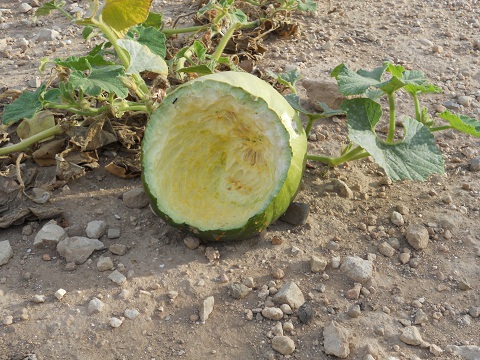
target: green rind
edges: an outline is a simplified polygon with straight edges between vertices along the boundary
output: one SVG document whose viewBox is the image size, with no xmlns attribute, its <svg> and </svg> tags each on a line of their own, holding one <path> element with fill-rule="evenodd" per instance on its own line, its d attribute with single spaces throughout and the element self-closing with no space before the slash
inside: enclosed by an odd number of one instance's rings
<svg viewBox="0 0 480 360">
<path fill-rule="evenodd" d="M 227 84 L 235 88 L 239 88 L 255 97 L 263 99 L 268 105 L 270 110 L 276 113 L 279 119 L 289 131 L 290 137 L 289 142 L 292 154 L 289 170 L 283 185 L 264 211 L 250 218 L 245 225 L 235 229 L 223 230 L 214 229 L 208 230 L 200 230 L 185 223 L 179 224 L 173 221 L 169 216 L 158 209 L 156 196 L 151 192 L 145 177 L 145 171 L 142 172 L 142 179 L 146 192 L 150 199 L 154 212 L 172 226 L 185 230 L 206 241 L 221 241 L 242 240 L 250 238 L 264 231 L 271 223 L 279 218 L 286 210 L 291 202 L 295 197 L 299 189 L 306 161 L 307 142 L 305 133 L 298 114 L 278 92 L 272 88 L 269 84 L 250 74 L 237 72 L 223 72 L 204 76 L 189 82 L 179 87 L 178 89 L 188 87 L 197 82 L 219 82 Z M 178 88 L 164 99 L 165 104 L 174 101 Z M 142 168 L 146 167 L 146 160 L 142 151 Z M 161 105 L 156 111 L 162 111 Z M 149 131 L 147 126 L 146 133 Z"/>
</svg>

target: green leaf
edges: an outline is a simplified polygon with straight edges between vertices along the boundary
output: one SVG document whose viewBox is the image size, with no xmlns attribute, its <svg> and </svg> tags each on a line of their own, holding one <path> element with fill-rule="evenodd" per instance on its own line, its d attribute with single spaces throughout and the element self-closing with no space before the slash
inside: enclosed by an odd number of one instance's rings
<svg viewBox="0 0 480 360">
<path fill-rule="evenodd" d="M 147 18 L 142 24 L 143 27 L 152 27 L 156 29 L 160 29 L 162 26 L 163 15 L 160 13 L 158 13 L 150 11 Z"/>
<path fill-rule="evenodd" d="M 10 104 L 6 105 L 3 113 L 2 122 L 3 124 L 8 125 L 16 122 L 22 119 L 26 118 L 30 118 L 34 116 L 36 112 L 42 109 L 42 104 L 40 100 L 40 95 L 46 90 L 46 85 L 42 84 L 35 92 L 25 92 L 20 95 L 15 101 Z"/>
<path fill-rule="evenodd" d="M 380 105 L 372 100 L 363 98 L 358 98 L 344 101 L 341 107 L 347 114 L 347 125 L 350 139 L 367 151 L 384 170 L 389 177 L 394 180 L 426 180 L 431 174 L 444 173 L 444 160 L 442 154 L 436 146 L 434 137 L 427 127 L 414 119 L 406 118 L 404 122 L 405 136 L 401 141 L 390 144 L 386 143 L 376 135 L 374 129 L 382 114 Z"/>
<path fill-rule="evenodd" d="M 58 58 L 54 61 L 56 64 L 73 70 L 86 71 L 93 67 L 98 67 L 110 65 L 114 65 L 114 62 L 108 61 L 104 59 L 102 55 L 98 53 L 99 54 L 79 57 L 73 56 L 67 58 L 63 60 Z"/>
<path fill-rule="evenodd" d="M 70 81 L 74 88 L 81 89 L 86 94 L 93 96 L 98 96 L 103 91 L 114 93 L 120 98 L 124 98 L 128 95 L 128 91 L 121 81 L 120 76 L 124 75 L 124 68 L 120 65 L 108 65 L 110 66 L 97 67 L 93 67 L 89 75 L 77 70 L 73 70 L 70 76 Z"/>
<path fill-rule="evenodd" d="M 129 74 L 139 73 L 143 71 L 150 71 L 162 75 L 166 77 L 168 74 L 168 67 L 164 59 L 160 56 L 151 52 L 149 48 L 145 45 L 143 45 L 133 40 L 123 39 L 117 40 L 117 45 L 127 50 L 130 60 L 130 64 L 128 68 L 125 72 Z"/>
<path fill-rule="evenodd" d="M 91 26 L 85 26 L 82 31 L 82 37 L 86 40 L 88 40 L 91 36 L 93 32 L 94 28 Z"/>
<path fill-rule="evenodd" d="M 381 77 L 388 65 L 384 64 L 383 66 L 377 68 L 370 72 L 363 70 L 356 72 L 350 69 L 345 64 L 339 64 L 332 72 L 330 76 L 336 78 L 338 86 L 339 92 L 345 96 L 364 94 L 370 87 L 381 84 Z"/>
<path fill-rule="evenodd" d="M 195 39 L 193 46 L 194 51 L 197 57 L 200 62 L 204 60 L 207 52 L 207 50 L 200 41 L 196 40 Z"/>
<path fill-rule="evenodd" d="M 306 12 L 315 12 L 317 9 L 317 4 L 315 1 L 309 0 L 304 1 L 302 0 L 298 0 L 298 10 Z"/>
<path fill-rule="evenodd" d="M 393 77 L 386 81 L 379 84 L 373 86 L 377 88 L 388 94 L 392 94 L 396 91 L 400 89 L 405 86 L 405 83 L 400 79 L 396 76 L 393 76 Z"/>
<path fill-rule="evenodd" d="M 54 89 L 50 89 L 43 93 L 42 97 L 41 95 L 41 100 L 43 100 L 43 102 L 52 103 L 61 103 L 61 99 L 60 98 L 62 94 L 61 90 L 58 88 L 52 88 Z"/>
<path fill-rule="evenodd" d="M 185 73 L 196 73 L 200 75 L 204 75 L 213 74 L 214 72 L 209 66 L 202 64 L 203 65 L 199 65 L 185 68 L 178 70 L 178 72 Z"/>
<path fill-rule="evenodd" d="M 232 23 L 239 23 L 244 24 L 248 21 L 248 17 L 247 16 L 244 12 L 239 9 L 234 10 L 236 11 L 230 13 L 230 16 Z"/>
<path fill-rule="evenodd" d="M 166 38 L 165 34 L 158 30 L 153 27 L 145 27 L 140 25 L 132 28 L 128 31 L 126 35 L 126 39 L 135 40 L 139 43 L 148 47 L 151 51 L 151 52 L 164 58 L 165 58 L 166 54 Z"/>
<path fill-rule="evenodd" d="M 102 18 L 104 22 L 119 33 L 123 34 L 131 27 L 147 20 L 152 0 L 105 0 L 105 4 L 102 11 Z"/>
<path fill-rule="evenodd" d="M 39 17 L 42 16 L 48 15 L 52 11 L 62 7 L 65 5 L 65 2 L 63 1 L 58 2 L 58 3 L 54 0 L 45 3 L 35 11 L 35 16 Z"/>
<path fill-rule="evenodd" d="M 464 115 L 460 115 L 454 114 L 448 111 L 445 111 L 439 114 L 439 116 L 444 119 L 448 121 L 452 127 L 459 131 L 463 132 L 476 137 L 480 137 L 480 122 L 474 119 Z"/>
</svg>

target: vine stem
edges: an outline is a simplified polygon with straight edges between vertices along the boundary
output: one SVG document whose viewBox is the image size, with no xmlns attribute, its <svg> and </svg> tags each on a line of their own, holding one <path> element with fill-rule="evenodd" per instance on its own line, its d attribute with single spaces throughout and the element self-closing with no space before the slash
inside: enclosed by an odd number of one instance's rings
<svg viewBox="0 0 480 360">
<path fill-rule="evenodd" d="M 217 63 L 222 54 L 228 42 L 232 36 L 235 31 L 240 28 L 242 24 L 237 22 L 230 26 L 225 34 L 220 41 L 212 55 L 212 60 L 216 61 Z"/>
<path fill-rule="evenodd" d="M 394 94 L 392 93 L 388 93 L 387 96 L 388 96 L 389 104 L 390 115 L 389 122 L 389 127 L 388 134 L 386 140 L 387 143 L 392 143 L 394 138 L 395 130 L 395 111 L 396 111 L 395 107 L 395 103 Z"/>
<path fill-rule="evenodd" d="M 345 162 L 362 159 L 371 155 L 361 147 L 359 146 L 339 157 L 330 157 L 319 155 L 315 155 L 307 154 L 307 160 L 319 161 L 333 167 L 337 166 Z"/>
<path fill-rule="evenodd" d="M 432 132 L 446 130 L 453 128 L 453 127 L 449 125 L 444 125 L 446 126 L 433 127 L 428 129 Z"/>
<path fill-rule="evenodd" d="M 23 140 L 17 144 L 0 148 L 0 156 L 8 155 L 15 152 L 19 152 L 23 151 L 27 149 L 35 143 L 53 136 L 58 135 L 66 131 L 69 127 L 71 126 L 64 122 L 56 125 L 32 136 Z"/>
<path fill-rule="evenodd" d="M 411 95 L 413 99 L 415 109 L 415 113 L 416 119 L 417 121 L 421 122 L 422 119 L 421 118 L 420 104 L 419 100 L 418 95 L 417 93 L 412 93 Z"/>
</svg>

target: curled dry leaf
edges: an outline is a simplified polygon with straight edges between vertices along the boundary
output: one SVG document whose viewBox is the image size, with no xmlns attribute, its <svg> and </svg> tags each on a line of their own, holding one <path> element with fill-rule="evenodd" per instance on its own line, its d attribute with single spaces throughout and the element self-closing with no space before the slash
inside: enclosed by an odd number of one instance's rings
<svg viewBox="0 0 480 360">
<path fill-rule="evenodd" d="M 141 174 L 140 159 L 139 161 L 140 154 L 136 154 L 132 157 L 126 157 L 120 156 L 116 157 L 113 161 L 106 166 L 105 169 L 114 175 L 123 178 L 134 178 L 140 176 Z"/>
<path fill-rule="evenodd" d="M 59 153 L 63 150 L 65 143 L 65 139 L 58 139 L 60 140 L 55 140 L 44 144 L 40 146 L 40 148 L 36 150 L 33 154 L 33 158 L 36 163 L 41 166 L 55 166 L 56 162 L 55 155 Z"/>
<path fill-rule="evenodd" d="M 101 118 L 94 121 L 87 127 L 80 127 L 76 126 L 71 128 L 67 132 L 71 137 L 70 142 L 76 145 L 83 151 L 88 151 L 97 149 L 109 144 L 117 141 L 117 137 L 113 128 L 110 122 L 107 118 Z"/>
</svg>

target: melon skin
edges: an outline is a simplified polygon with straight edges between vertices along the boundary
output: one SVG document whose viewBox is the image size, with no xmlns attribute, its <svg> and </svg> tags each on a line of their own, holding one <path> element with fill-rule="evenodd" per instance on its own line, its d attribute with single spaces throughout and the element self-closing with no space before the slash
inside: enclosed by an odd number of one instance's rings
<svg viewBox="0 0 480 360">
<path fill-rule="evenodd" d="M 201 239 L 208 241 L 227 241 L 247 239 L 259 234 L 284 213 L 297 194 L 302 178 L 306 160 L 307 139 L 298 114 L 278 92 L 267 83 L 250 74 L 235 72 L 223 72 L 204 76 L 181 85 L 166 97 L 159 108 L 154 111 L 148 124 L 142 146 L 142 179 L 147 194 L 151 202 L 151 207 L 156 214 L 171 225 L 186 231 Z M 223 226 L 203 226 L 203 224 L 191 224 L 195 221 L 181 221 L 162 201 L 168 195 L 158 189 L 156 177 L 160 171 L 160 176 L 167 176 L 160 170 L 156 173 L 152 169 L 155 165 L 155 160 L 151 154 L 155 153 L 156 143 L 167 141 L 161 132 L 162 124 L 177 123 L 184 121 L 183 117 L 176 117 L 173 109 L 180 99 L 188 99 L 193 94 L 203 93 L 208 94 L 210 89 L 237 94 L 244 100 L 250 98 L 277 120 L 277 126 L 283 129 L 282 140 L 286 142 L 283 153 L 288 155 L 280 165 L 289 169 L 276 180 L 275 188 L 257 213 L 245 219 L 235 226 L 230 228 Z M 217 214 L 219 218 L 228 217 L 230 212 L 226 211 Z M 202 110 L 200 105 L 191 116 L 196 116 L 196 112 Z M 194 159 L 208 163 L 209 159 Z M 182 196 L 189 197 L 188 191 Z M 194 173 L 191 181 L 195 180 Z M 163 151 L 170 150 L 166 147 Z M 164 169 L 167 174 L 169 169 Z"/>
</svg>

